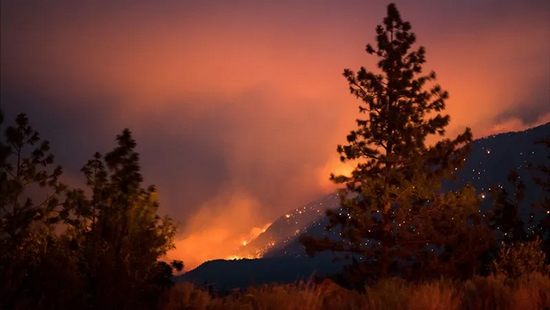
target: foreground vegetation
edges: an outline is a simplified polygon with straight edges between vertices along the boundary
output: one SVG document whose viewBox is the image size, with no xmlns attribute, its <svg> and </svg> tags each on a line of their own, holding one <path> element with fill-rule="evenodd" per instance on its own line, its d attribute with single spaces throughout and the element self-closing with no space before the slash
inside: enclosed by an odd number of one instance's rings
<svg viewBox="0 0 550 310">
<path fill-rule="evenodd" d="M 16 125 L 6 127 L 5 138 L 0 140 L 0 309 L 152 309 L 158 305 L 158 297 L 171 285 L 172 272 L 183 268 L 182 261 L 173 261 L 170 265 L 160 259 L 172 248 L 176 228 L 169 217 L 160 217 L 157 213 L 159 206 L 156 187 L 152 186 L 144 188 L 135 141 L 127 128 L 117 138 L 117 146 L 104 156 L 98 153 L 81 168 L 89 188 L 70 188 L 58 181 L 63 171 L 60 166 L 52 167 L 55 158 L 50 152 L 49 142 L 40 138 L 39 133 L 31 127 L 25 114 L 19 114 L 16 119 Z M 0 127 L 3 120 L 3 114 L 0 109 Z"/>
<path fill-rule="evenodd" d="M 178 283 L 165 298 L 163 308 L 167 310 L 186 309 L 308 309 L 357 309 L 380 310 L 409 309 L 413 310 L 448 309 L 509 309 L 538 310 L 550 307 L 550 276 L 535 272 L 515 278 L 508 278 L 503 275 L 494 275 L 487 277 L 474 277 L 470 280 L 455 282 L 443 279 L 417 284 L 397 278 L 384 279 L 376 285 L 366 288 L 366 294 L 344 289 L 328 279 L 316 285 L 311 282 L 282 285 L 251 287 L 245 291 L 216 297 L 190 283 Z"/>
</svg>

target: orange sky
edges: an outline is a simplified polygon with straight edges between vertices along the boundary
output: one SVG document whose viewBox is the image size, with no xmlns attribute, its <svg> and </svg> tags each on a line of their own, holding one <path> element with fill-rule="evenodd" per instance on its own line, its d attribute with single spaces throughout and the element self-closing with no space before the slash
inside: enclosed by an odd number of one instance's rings
<svg viewBox="0 0 550 310">
<path fill-rule="evenodd" d="M 146 181 L 158 185 L 163 210 L 181 223 L 181 236 L 175 256 L 195 265 L 206 259 L 227 257 L 244 236 L 295 206 L 305 203 L 331 190 L 328 174 L 338 168 L 336 146 L 354 126 L 358 102 L 348 92 L 345 80 L 341 75 L 344 68 L 372 67 L 374 62 L 364 51 L 365 44 L 374 41 L 374 28 L 384 17 L 386 3 L 371 1 L 262 1 L 146 2 L 58 1 L 43 3 L 20 1 L 1 1 L 1 84 L 2 106 L 10 116 L 21 111 L 27 112 L 43 136 L 52 141 L 53 150 L 66 168 L 66 179 L 81 180 L 78 170 L 95 150 L 106 152 L 112 147 L 115 135 L 127 126 L 134 132 L 142 157 L 142 164 Z M 477 137 L 510 130 L 518 130 L 550 121 L 550 4 L 546 1 L 396 1 L 403 18 L 410 21 L 419 43 L 427 48 L 426 71 L 433 69 L 438 73 L 439 83 L 451 93 L 446 108 L 451 117 L 448 133 L 455 134 L 469 125 Z"/>
</svg>

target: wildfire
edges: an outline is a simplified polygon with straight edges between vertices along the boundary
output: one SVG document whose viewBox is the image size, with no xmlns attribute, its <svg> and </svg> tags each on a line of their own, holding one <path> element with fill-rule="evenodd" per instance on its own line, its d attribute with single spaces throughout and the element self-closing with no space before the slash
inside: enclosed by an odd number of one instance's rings
<svg viewBox="0 0 550 310">
<path fill-rule="evenodd" d="M 240 242 L 241 246 L 244 247 L 250 246 L 249 249 L 242 251 L 237 251 L 240 253 L 229 256 L 224 259 L 229 260 L 252 259 L 262 257 L 263 253 L 264 253 L 265 249 L 258 249 L 254 250 L 254 247 L 249 244 L 260 235 L 266 231 L 272 223 L 271 222 L 259 227 L 255 227 L 251 229 L 250 233 L 245 236 L 244 240 Z M 275 242 L 271 242 L 268 246 L 273 246 Z"/>
<path fill-rule="evenodd" d="M 252 240 L 258 237 L 258 236 L 266 231 L 272 223 L 270 222 L 260 227 L 254 227 L 250 232 L 246 239 L 248 244 L 251 240 Z"/>
</svg>

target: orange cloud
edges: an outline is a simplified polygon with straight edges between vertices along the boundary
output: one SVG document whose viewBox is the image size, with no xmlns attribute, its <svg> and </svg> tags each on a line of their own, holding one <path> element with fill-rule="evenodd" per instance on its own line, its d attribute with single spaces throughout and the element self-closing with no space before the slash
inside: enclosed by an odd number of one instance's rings
<svg viewBox="0 0 550 310">
<path fill-rule="evenodd" d="M 334 189 L 328 174 L 350 171 L 348 167 L 339 163 L 335 148 L 355 125 L 359 101 L 350 95 L 342 69 L 375 68 L 375 60 L 364 52 L 365 43 L 373 43 L 375 25 L 380 23 L 385 13 L 385 3 L 325 1 L 271 2 L 263 1 L 252 4 L 176 2 L 164 4 L 137 1 L 131 6 L 111 2 L 90 4 L 70 1 L 42 6 L 17 1 L 1 3 L 1 74 L 3 107 L 31 112 L 45 119 L 45 128 L 64 123 L 72 124 L 71 128 L 60 128 L 53 138 L 66 145 L 111 145 L 117 130 L 128 127 L 135 132 L 146 179 L 158 185 L 162 210 L 185 224 L 173 255 L 184 260 L 189 268 L 205 260 L 229 256 L 252 231 L 297 205 L 306 203 Z M 403 0 L 398 5 L 404 18 L 411 21 L 419 43 L 427 48 L 425 71 L 435 70 L 443 88 L 451 92 L 446 111 L 452 116 L 447 134 L 454 135 L 471 126 L 475 137 L 534 125 L 517 116 L 501 121 L 496 116 L 524 105 L 542 107 L 538 123 L 548 121 L 550 70 L 550 40 L 550 22 L 547 17 L 548 7 L 500 2 L 494 5 L 476 4 L 475 10 L 460 2 L 439 2 L 426 5 Z M 9 102 L 3 99 L 14 94 L 24 99 L 40 101 L 31 105 L 24 100 Z M 79 168 L 96 149 L 92 149 L 84 158 L 78 158 Z M 487 14 L 487 7 L 498 10 L 499 14 Z M 75 121 L 77 113 L 87 114 Z"/>
</svg>

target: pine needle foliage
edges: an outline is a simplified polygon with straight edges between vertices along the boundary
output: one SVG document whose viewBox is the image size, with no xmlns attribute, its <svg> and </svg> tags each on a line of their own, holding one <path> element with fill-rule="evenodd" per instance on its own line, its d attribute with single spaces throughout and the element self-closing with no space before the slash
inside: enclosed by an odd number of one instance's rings
<svg viewBox="0 0 550 310">
<path fill-rule="evenodd" d="M 435 72 L 424 73 L 423 69 L 426 59 L 424 47 L 412 48 L 417 40 L 409 22 L 403 21 L 395 4 L 389 4 L 382 25 L 376 26 L 376 45 L 366 45 L 366 53 L 378 58 L 378 74 L 362 67 L 356 72 L 346 68 L 343 74 L 349 84 L 350 93 L 361 101 L 359 108 L 360 117 L 356 121 L 357 128 L 351 131 L 347 137 L 347 143 L 336 147 L 342 162 L 351 162 L 356 166 L 351 175 L 330 175 L 334 182 L 345 186 L 342 190 L 342 211 L 326 211 L 330 222 L 328 230 L 339 228 L 341 240 L 325 238 L 320 239 L 305 235 L 300 238 L 310 256 L 321 251 L 333 251 L 353 260 L 348 270 L 358 282 L 370 276 L 408 275 L 447 272 L 472 273 L 475 268 L 471 264 L 485 248 L 491 234 L 483 225 L 479 215 L 479 199 L 470 185 L 455 192 L 442 193 L 440 189 L 442 180 L 452 178 L 454 173 L 462 166 L 469 151 L 472 134 L 469 128 L 453 139 L 443 137 L 451 117 L 443 113 L 449 94 L 437 84 Z"/>
</svg>

